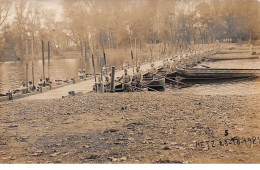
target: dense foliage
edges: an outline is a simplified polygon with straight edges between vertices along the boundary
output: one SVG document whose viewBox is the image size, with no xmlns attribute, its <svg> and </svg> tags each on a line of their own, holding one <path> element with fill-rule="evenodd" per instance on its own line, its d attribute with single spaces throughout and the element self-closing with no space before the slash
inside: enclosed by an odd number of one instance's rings
<svg viewBox="0 0 260 170">
<path fill-rule="evenodd" d="M 216 40 L 222 41 L 229 40 L 235 41 L 246 40 L 253 40 L 258 38 L 258 14 L 259 2 L 255 0 L 155 0 L 72 0 L 57 0 L 63 10 L 63 17 L 57 17 L 55 9 L 51 10 L 43 7 L 42 3 L 49 0 L 0 0 L 0 60 L 10 60 L 23 59 L 25 54 L 25 40 L 31 41 L 33 38 L 35 54 L 40 54 L 41 44 L 41 40 L 50 41 L 53 50 L 57 55 L 61 55 L 67 51 L 80 50 L 81 42 L 87 42 L 87 46 L 89 51 L 99 48 L 130 48 L 136 40 L 138 47 L 143 48 L 148 44 L 160 43 L 163 50 L 167 49 L 170 52 L 174 50 L 187 48 L 190 44 L 210 43 Z"/>
</svg>

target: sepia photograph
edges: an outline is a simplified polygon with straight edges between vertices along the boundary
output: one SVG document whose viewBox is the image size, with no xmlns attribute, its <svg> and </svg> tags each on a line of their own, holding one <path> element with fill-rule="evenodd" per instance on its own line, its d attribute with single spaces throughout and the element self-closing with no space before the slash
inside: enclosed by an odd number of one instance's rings
<svg viewBox="0 0 260 170">
<path fill-rule="evenodd" d="M 161 165 L 190 164 L 260 164 L 260 0 L 0 0 L 0 164 L 66 164 L 116 164 L 143 164 Z"/>
</svg>

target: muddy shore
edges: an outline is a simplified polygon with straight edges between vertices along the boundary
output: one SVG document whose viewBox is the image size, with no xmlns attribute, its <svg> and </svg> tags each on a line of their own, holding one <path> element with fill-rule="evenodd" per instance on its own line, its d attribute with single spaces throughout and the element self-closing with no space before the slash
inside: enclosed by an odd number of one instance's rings
<svg viewBox="0 0 260 170">
<path fill-rule="evenodd" d="M 173 91 L 161 92 L 124 93 L 116 94 L 102 94 L 88 93 L 81 96 L 70 97 L 62 99 L 23 101 L 12 101 L 0 103 L 1 118 L 0 137 L 0 163 L 259 163 L 260 141 L 260 132 L 259 128 L 260 118 L 259 114 L 260 106 L 260 95 L 193 95 L 177 93 Z"/>
</svg>

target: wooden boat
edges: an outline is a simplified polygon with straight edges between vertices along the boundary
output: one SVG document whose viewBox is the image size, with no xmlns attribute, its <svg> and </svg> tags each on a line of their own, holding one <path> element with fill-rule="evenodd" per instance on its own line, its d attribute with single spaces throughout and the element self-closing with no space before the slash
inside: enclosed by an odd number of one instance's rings
<svg viewBox="0 0 260 170">
<path fill-rule="evenodd" d="M 149 92 L 150 91 L 164 91 L 165 89 L 165 78 L 163 78 L 159 76 L 155 76 L 151 73 L 147 72 L 149 73 L 144 74 L 143 77 L 143 81 L 141 83 L 141 88 L 136 88 L 140 90 L 140 89 L 147 88 Z M 115 92 L 123 92 L 122 83 L 118 82 L 116 82 L 115 85 Z M 135 87 L 134 82 L 132 85 L 133 90 Z"/>
<path fill-rule="evenodd" d="M 156 91 L 164 91 L 165 89 L 165 78 L 164 78 L 160 76 L 155 76 L 151 73 L 149 72 L 143 75 L 143 82 L 141 83 L 143 87 L 147 87 L 149 89 L 147 90 Z"/>
<path fill-rule="evenodd" d="M 179 76 L 186 79 L 219 79 L 234 78 L 238 78 L 255 77 L 260 76 L 260 69 L 222 69 L 204 68 L 193 68 L 191 69 L 177 69 L 177 76 Z"/>
<path fill-rule="evenodd" d="M 165 89 L 165 78 L 161 78 L 157 79 L 152 80 L 154 81 L 148 82 L 146 85 L 145 83 L 147 82 L 144 82 L 144 85 L 148 87 L 148 91 L 164 91 Z"/>
<path fill-rule="evenodd" d="M 255 59 L 259 59 L 259 57 L 258 56 L 255 56 L 251 57 L 242 57 L 238 58 L 240 57 L 228 58 L 212 58 L 214 57 L 207 58 L 207 57 L 204 59 L 212 61 L 229 60 L 240 60 Z"/>
<path fill-rule="evenodd" d="M 175 77 L 177 76 L 177 72 L 174 70 L 173 72 L 169 72 L 170 69 L 164 68 L 165 67 L 160 67 L 159 69 L 158 67 L 157 77 L 165 78 L 165 83 L 172 83 L 170 82 L 175 81 Z"/>
<path fill-rule="evenodd" d="M 170 82 L 175 81 L 175 77 L 177 76 L 177 72 L 175 71 L 171 73 L 169 73 L 165 75 L 166 83 L 172 83 Z"/>
</svg>

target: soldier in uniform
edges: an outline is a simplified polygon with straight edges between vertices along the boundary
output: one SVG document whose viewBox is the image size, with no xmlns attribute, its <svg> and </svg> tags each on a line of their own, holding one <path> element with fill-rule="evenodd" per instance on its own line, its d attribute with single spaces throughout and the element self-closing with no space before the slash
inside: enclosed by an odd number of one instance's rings
<svg viewBox="0 0 260 170">
<path fill-rule="evenodd" d="M 154 66 L 154 63 L 151 63 L 151 68 L 149 69 L 149 73 L 150 73 L 152 77 L 151 77 L 153 80 L 157 72 L 157 70 Z"/>
<path fill-rule="evenodd" d="M 34 91 L 35 89 L 35 87 L 32 83 L 32 81 L 29 81 L 29 88 L 28 86 L 29 90 L 30 91 Z"/>
<path fill-rule="evenodd" d="M 38 86 L 43 86 L 43 82 L 42 78 L 40 78 L 38 84 Z"/>
<path fill-rule="evenodd" d="M 140 88 L 141 87 L 141 83 L 143 80 L 143 75 L 140 70 L 140 67 L 137 67 L 136 70 L 136 72 L 133 77 L 133 82 L 136 87 Z"/>
<path fill-rule="evenodd" d="M 163 63 L 163 67 L 166 68 L 168 64 L 168 59 L 164 59 Z"/>
<path fill-rule="evenodd" d="M 108 74 L 104 69 L 103 73 L 104 77 L 104 81 L 105 91 L 107 91 L 108 89 L 108 92 L 111 88 L 111 73 Z"/>
<path fill-rule="evenodd" d="M 154 67 L 154 63 L 151 63 L 151 67 L 149 71 L 151 73 L 155 75 L 157 73 L 157 69 Z"/>
<path fill-rule="evenodd" d="M 173 67 L 174 62 L 172 56 L 169 60 L 169 66 L 168 71 L 171 72 Z"/>
<path fill-rule="evenodd" d="M 124 75 L 121 75 L 123 76 L 119 79 L 122 84 L 122 87 L 124 91 L 130 91 L 130 87 L 132 82 L 132 76 L 127 73 L 128 72 L 126 68 L 124 71 Z"/>
</svg>

